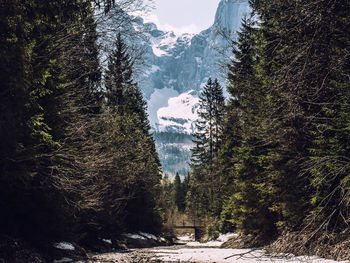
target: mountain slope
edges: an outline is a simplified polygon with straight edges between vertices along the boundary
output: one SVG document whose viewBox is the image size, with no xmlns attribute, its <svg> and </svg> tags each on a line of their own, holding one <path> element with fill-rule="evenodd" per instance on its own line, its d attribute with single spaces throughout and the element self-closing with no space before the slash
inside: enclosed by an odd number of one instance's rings
<svg viewBox="0 0 350 263">
<path fill-rule="evenodd" d="M 147 51 L 148 68 L 140 78 L 139 83 L 148 102 L 148 110 L 151 126 L 155 133 L 163 132 L 191 134 L 194 130 L 194 122 L 197 118 L 196 112 L 199 92 L 209 77 L 218 79 L 224 86 L 225 71 L 219 66 L 220 62 L 224 62 L 230 54 L 230 41 L 239 29 L 243 15 L 249 11 L 249 6 L 247 0 L 222 0 L 219 4 L 215 17 L 214 25 L 196 35 L 190 34 L 177 35 L 173 32 L 160 31 L 154 23 L 144 23 L 141 18 L 136 25 L 140 28 L 149 28 L 148 40 L 143 44 Z M 175 160 L 179 155 L 186 156 L 187 160 L 179 170 L 187 170 L 189 161 L 190 147 L 185 147 L 179 142 L 171 143 L 171 147 L 178 147 L 181 151 L 177 152 L 173 150 L 170 153 L 166 140 L 161 140 L 155 135 L 157 148 L 161 157 L 164 171 L 169 171 L 168 166 L 162 156 L 166 156 Z M 222 33 L 230 38 L 223 37 Z"/>
</svg>

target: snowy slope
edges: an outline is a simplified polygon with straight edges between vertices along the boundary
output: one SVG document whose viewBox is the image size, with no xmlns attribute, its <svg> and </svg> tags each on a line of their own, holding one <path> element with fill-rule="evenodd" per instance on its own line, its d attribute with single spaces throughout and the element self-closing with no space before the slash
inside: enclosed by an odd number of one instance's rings
<svg viewBox="0 0 350 263">
<path fill-rule="evenodd" d="M 190 91 L 183 93 L 176 97 L 169 98 L 168 102 L 168 106 L 160 108 L 157 112 L 158 122 L 157 126 L 157 130 L 163 132 L 175 132 L 182 133 L 191 134 L 195 131 L 194 122 L 198 118 L 197 113 L 199 99 L 196 91 L 190 89 Z"/>
</svg>

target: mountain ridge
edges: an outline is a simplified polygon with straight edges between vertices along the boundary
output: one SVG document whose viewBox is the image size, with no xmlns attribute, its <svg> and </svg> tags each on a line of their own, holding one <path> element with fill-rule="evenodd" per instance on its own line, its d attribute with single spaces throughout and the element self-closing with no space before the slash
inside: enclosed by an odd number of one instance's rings
<svg viewBox="0 0 350 263">
<path fill-rule="evenodd" d="M 146 23 L 142 25 L 144 19 L 139 19 L 138 27 L 146 26 L 150 29 L 147 34 L 149 39 L 145 44 L 149 66 L 145 72 L 138 81 L 148 103 L 148 112 L 151 126 L 155 136 L 156 146 L 165 172 L 173 173 L 177 169 L 184 175 L 189 168 L 188 164 L 191 154 L 190 148 L 194 144 L 187 142 L 170 142 L 164 139 L 164 136 L 157 136 L 157 133 L 170 133 L 191 135 L 195 130 L 194 123 L 197 118 L 197 112 L 200 92 L 207 81 L 209 77 L 218 79 L 221 84 L 225 85 L 225 73 L 218 65 L 231 55 L 230 41 L 239 29 L 243 15 L 249 11 L 248 0 L 222 0 L 218 6 L 213 25 L 197 34 L 191 34 L 185 33 L 177 36 L 174 32 L 160 31 L 155 23 Z M 230 52 L 225 54 L 220 51 Z M 175 160 L 180 160 L 177 164 Z M 225 37 L 220 33 L 224 33 Z"/>
</svg>

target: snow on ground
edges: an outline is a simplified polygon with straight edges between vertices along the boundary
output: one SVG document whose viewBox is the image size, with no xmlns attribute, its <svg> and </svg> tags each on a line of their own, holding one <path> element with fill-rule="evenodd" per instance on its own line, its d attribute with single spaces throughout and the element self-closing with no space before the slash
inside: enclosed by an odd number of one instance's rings
<svg viewBox="0 0 350 263">
<path fill-rule="evenodd" d="M 237 237 L 238 235 L 239 234 L 232 233 L 229 233 L 225 234 L 221 234 L 216 240 L 212 240 L 204 243 L 196 242 L 188 242 L 187 245 L 193 247 L 219 247 L 225 242 L 234 237 Z"/>
<path fill-rule="evenodd" d="M 181 241 L 187 242 L 194 241 L 194 235 L 186 235 L 182 236 L 178 236 L 177 238 L 180 242 Z"/>
<path fill-rule="evenodd" d="M 102 239 L 102 241 L 108 244 L 112 244 L 112 241 L 109 239 Z"/>
<path fill-rule="evenodd" d="M 162 237 L 158 237 L 152 234 L 143 232 L 140 232 L 136 233 L 128 233 L 123 235 L 129 238 L 136 239 L 147 240 L 145 239 L 154 240 L 160 242 L 166 242 L 166 240 Z M 112 241 L 109 240 L 106 240 L 102 240 L 108 243 Z"/>
<path fill-rule="evenodd" d="M 159 260 L 162 262 L 193 262 L 208 263 L 212 262 L 221 263 L 254 263 L 263 262 L 286 263 L 334 263 L 337 261 L 323 259 L 316 257 L 309 257 L 305 256 L 299 257 L 293 257 L 285 255 L 280 255 L 274 256 L 265 254 L 265 250 L 243 249 L 227 249 L 213 248 L 187 247 L 174 250 L 175 249 L 157 249 L 153 251 L 156 255 L 151 260 Z M 348 261 L 341 261 L 344 263 Z"/>
<path fill-rule="evenodd" d="M 309 257 L 307 256 L 297 257 L 290 255 L 281 254 L 277 255 L 269 255 L 262 249 L 236 249 L 220 248 L 221 244 L 238 235 L 234 233 L 228 233 L 226 234 L 222 234 L 215 240 L 204 243 L 194 242 L 192 237 L 188 235 L 176 237 L 179 241 L 186 242 L 185 246 L 175 246 L 164 248 L 158 248 L 148 251 L 154 254 L 152 260 L 157 260 L 163 262 L 194 262 L 207 263 L 211 262 L 222 263 L 252 263 L 263 262 L 286 263 L 333 263 L 337 261 L 323 259 L 316 257 Z M 344 263 L 349 261 L 341 261 Z"/>
<path fill-rule="evenodd" d="M 73 260 L 69 258 L 63 258 L 59 260 L 54 260 L 53 263 L 62 263 L 73 262 Z"/>
<path fill-rule="evenodd" d="M 58 242 L 60 243 L 55 243 L 54 246 L 55 248 L 65 250 L 75 250 L 75 248 L 71 243 L 65 242 Z"/>
<path fill-rule="evenodd" d="M 125 236 L 132 239 L 140 239 L 145 240 L 147 239 L 143 236 L 138 234 L 128 233 L 123 235 Z"/>
<path fill-rule="evenodd" d="M 172 246 L 141 249 L 132 249 L 126 252 L 120 253 L 109 253 L 97 255 L 93 255 L 90 262 L 164 262 L 175 262 L 208 263 L 259 263 L 263 262 L 284 263 L 335 263 L 338 261 L 329 260 L 316 257 L 303 256 L 297 257 L 290 255 L 283 254 L 275 255 L 269 255 L 262 249 L 238 249 L 218 248 L 222 243 L 230 238 L 235 236 L 237 234 L 229 234 L 221 235 L 216 241 L 212 241 L 205 243 L 191 242 L 192 238 L 191 236 L 181 236 L 177 238 L 182 241 L 181 244 L 186 243 L 185 245 L 178 245 Z M 138 234 L 127 234 L 131 237 L 138 238 L 145 236 L 152 238 L 156 237 L 146 233 L 140 233 Z M 345 263 L 349 261 L 341 261 L 340 263 Z"/>
</svg>

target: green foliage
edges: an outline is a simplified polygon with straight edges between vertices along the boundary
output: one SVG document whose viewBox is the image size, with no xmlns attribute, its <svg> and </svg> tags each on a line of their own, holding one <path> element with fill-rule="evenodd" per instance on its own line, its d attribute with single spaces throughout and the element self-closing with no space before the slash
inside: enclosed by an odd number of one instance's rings
<svg viewBox="0 0 350 263">
<path fill-rule="evenodd" d="M 31 241 L 34 246 L 49 246 L 53 241 L 68 240 L 93 243 L 96 238 L 107 237 L 114 239 L 124 231 L 159 231 L 161 223 L 157 200 L 160 190 L 160 166 L 153 139 L 150 134 L 146 111 L 146 104 L 138 87 L 133 81 L 131 59 L 127 52 L 127 47 L 118 35 L 116 51 L 110 54 L 109 68 L 106 73 L 106 86 L 107 94 L 102 93 L 100 58 L 100 51 L 92 1 L 72 1 L 16 0 L 12 1 L 2 1 L 0 11 L 0 62 L 2 87 L 0 93 L 0 210 L 5 216 L 0 219 L 0 234 Z M 112 7 L 112 1 L 98 1 L 105 4 L 106 11 Z M 119 98 L 119 86 L 123 89 Z"/>
<path fill-rule="evenodd" d="M 222 142 L 222 131 L 224 119 L 224 113 L 225 103 L 222 89 L 217 80 L 212 81 L 210 77 L 200 97 L 199 109 L 198 111 L 199 119 L 196 124 L 197 131 L 194 135 L 194 140 L 195 146 L 192 150 L 191 168 L 192 168 L 189 192 L 187 196 L 187 204 L 188 210 L 196 216 L 203 217 L 211 216 L 215 217 L 219 216 L 221 207 L 221 201 L 220 196 L 221 192 L 218 174 L 216 170 L 218 169 L 218 162 L 219 148 Z"/>
<path fill-rule="evenodd" d="M 160 185 L 160 163 L 155 148 L 153 139 L 149 133 L 149 124 L 146 112 L 146 104 L 137 85 L 132 81 L 132 63 L 127 47 L 119 33 L 118 35 L 114 51 L 110 54 L 108 64 L 108 69 L 105 74 L 106 100 L 106 105 L 111 115 L 111 119 L 106 119 L 107 129 L 104 133 L 109 134 L 105 141 L 109 144 L 110 150 L 116 158 L 113 162 L 113 167 L 110 171 L 110 178 L 111 182 L 115 181 L 112 186 L 110 194 L 105 200 L 107 203 L 106 211 L 109 211 L 109 216 L 103 218 L 111 221 L 107 224 L 103 223 L 101 225 L 110 236 L 113 233 L 118 234 L 121 230 L 136 231 L 147 231 L 156 232 L 160 230 L 161 220 L 160 216 L 156 208 L 157 204 L 156 200 L 159 193 Z M 110 213 L 116 204 L 118 204 L 115 213 Z M 118 217 L 122 224 L 116 224 L 115 219 Z M 116 196 L 113 196 L 114 189 L 118 189 Z M 121 205 L 119 200 L 123 200 L 124 205 Z M 110 228 L 104 228 L 108 224 Z"/>
<path fill-rule="evenodd" d="M 349 71 L 349 57 L 345 50 L 349 47 L 349 3 L 342 1 L 336 1 L 331 4 L 325 0 L 310 4 L 298 1 L 250 1 L 253 13 L 258 19 L 244 19 L 233 52 L 235 57 L 229 66 L 228 78 L 230 82 L 228 90 L 232 97 L 227 108 L 227 118 L 224 128 L 223 142 L 220 148 L 220 166 L 219 171 L 225 186 L 223 197 L 224 201 L 221 215 L 221 223 L 224 229 L 229 226 L 246 233 L 253 233 L 268 238 L 279 232 L 299 230 L 322 230 L 343 231 L 349 218 L 348 203 L 348 167 L 349 81 L 344 79 Z"/>
</svg>

